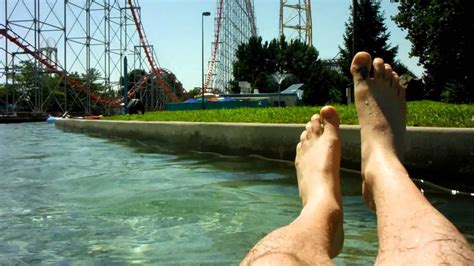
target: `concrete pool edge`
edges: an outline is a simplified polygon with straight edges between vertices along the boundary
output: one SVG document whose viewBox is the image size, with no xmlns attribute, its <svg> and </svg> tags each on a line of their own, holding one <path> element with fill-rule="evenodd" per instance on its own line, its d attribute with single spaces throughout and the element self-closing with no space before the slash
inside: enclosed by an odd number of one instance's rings
<svg viewBox="0 0 474 266">
<path fill-rule="evenodd" d="M 164 145 L 184 149 L 219 153 L 227 155 L 245 155 L 254 154 L 274 159 L 293 160 L 295 155 L 295 148 L 305 124 L 274 124 L 252 123 L 214 123 L 192 122 L 153 122 L 131 121 L 84 120 L 68 119 L 56 121 L 56 126 L 67 132 L 78 132 L 110 137 L 152 141 Z M 474 128 L 441 128 L 407 127 L 407 133 L 405 159 L 405 166 L 412 171 L 422 171 L 426 173 L 455 176 L 474 176 Z M 360 168 L 360 126 L 346 125 L 341 125 L 342 158 L 343 164 L 351 168 Z"/>
</svg>

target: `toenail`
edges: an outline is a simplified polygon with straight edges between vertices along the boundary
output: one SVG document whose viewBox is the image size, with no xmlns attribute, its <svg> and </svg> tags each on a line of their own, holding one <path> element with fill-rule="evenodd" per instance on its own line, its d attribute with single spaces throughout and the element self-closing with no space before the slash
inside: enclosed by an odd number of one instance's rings
<svg viewBox="0 0 474 266">
<path fill-rule="evenodd" d="M 330 106 L 325 106 L 324 108 L 323 106 L 322 112 L 321 112 L 323 116 L 323 120 L 326 117 L 332 117 L 336 115 L 337 113 L 334 107 Z"/>
<path fill-rule="evenodd" d="M 360 74 L 362 80 L 364 80 L 368 78 L 370 71 L 369 67 L 365 65 L 359 66 L 361 65 L 354 64 L 352 68 L 353 68 L 353 71 L 351 72 L 355 72 Z"/>
</svg>

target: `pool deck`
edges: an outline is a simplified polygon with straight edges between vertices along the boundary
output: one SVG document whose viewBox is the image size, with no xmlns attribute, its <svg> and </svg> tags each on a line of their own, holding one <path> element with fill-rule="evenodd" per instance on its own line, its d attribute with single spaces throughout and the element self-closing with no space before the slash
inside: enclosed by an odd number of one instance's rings
<svg viewBox="0 0 474 266">
<path fill-rule="evenodd" d="M 272 124 L 250 123 L 210 123 L 188 122 L 161 122 L 86 120 L 67 119 L 57 121 L 55 125 L 67 132 L 80 132 L 105 137 L 133 139 L 155 143 L 161 147 L 168 147 L 173 149 L 190 150 L 221 153 L 227 155 L 248 155 L 252 154 L 274 159 L 289 160 L 294 160 L 296 145 L 299 141 L 299 137 L 304 128 L 304 124 Z M 471 182 L 474 175 L 474 128 L 442 128 L 408 127 L 406 139 L 405 164 L 410 173 L 422 173 L 426 175 L 448 178 L 467 177 Z M 360 169 L 360 126 L 341 125 L 342 159 L 342 165 L 347 168 Z"/>
</svg>

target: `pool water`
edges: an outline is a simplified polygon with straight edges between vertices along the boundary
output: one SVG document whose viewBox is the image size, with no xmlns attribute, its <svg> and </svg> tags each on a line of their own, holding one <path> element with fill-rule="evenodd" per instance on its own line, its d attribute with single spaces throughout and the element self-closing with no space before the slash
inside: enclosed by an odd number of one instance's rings
<svg viewBox="0 0 474 266">
<path fill-rule="evenodd" d="M 92 264 L 215 264 L 222 265 L 237 264 L 251 247 L 269 231 L 287 224 L 298 215 L 300 208 L 293 163 L 280 162 L 254 157 L 232 157 L 209 153 L 188 152 L 174 155 L 155 144 L 123 140 L 113 140 L 72 133 L 66 133 L 50 124 L 30 123 L 31 124 L 0 125 L 0 157 L 1 180 L 0 193 L 0 264 L 59 264 L 63 265 Z M 366 208 L 360 195 L 360 176 L 345 171 L 342 176 L 343 188 L 345 241 L 343 251 L 334 261 L 339 265 L 365 265 L 374 263 L 377 250 L 376 223 L 374 214 Z M 428 195 L 431 202 L 454 222 L 470 241 L 474 241 L 474 200 L 468 197 L 448 196 L 434 193 Z"/>
</svg>

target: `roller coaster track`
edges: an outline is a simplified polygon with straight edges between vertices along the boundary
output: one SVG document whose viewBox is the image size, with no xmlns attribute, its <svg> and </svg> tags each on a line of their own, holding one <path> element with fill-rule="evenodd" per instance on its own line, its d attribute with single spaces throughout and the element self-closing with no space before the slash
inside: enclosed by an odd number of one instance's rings
<svg viewBox="0 0 474 266">
<path fill-rule="evenodd" d="M 225 0 L 218 0 L 217 6 L 216 19 L 214 39 L 212 52 L 207 75 L 204 85 L 203 91 L 205 92 L 208 88 L 215 70 L 219 48 L 221 31 L 222 29 L 222 21 L 224 17 L 223 11 L 225 2 Z M 245 7 L 247 12 L 247 16 L 248 16 L 251 22 L 251 34 L 256 37 L 257 34 L 257 30 L 256 26 L 254 8 L 253 4 L 251 0 L 245 0 Z"/>
<path fill-rule="evenodd" d="M 139 6 L 132 3 L 132 0 L 128 0 L 129 7 L 132 15 L 133 20 L 134 20 L 139 37 L 146 57 L 151 69 L 154 74 L 154 77 L 156 81 L 161 87 L 168 97 L 168 98 L 174 102 L 178 102 L 179 100 L 177 96 L 172 92 L 170 90 L 168 86 L 160 75 L 163 71 L 163 69 L 156 66 L 155 64 L 154 57 L 148 49 L 149 45 L 143 26 L 136 12 L 135 6 Z"/>
<path fill-rule="evenodd" d="M 249 15 L 252 22 L 251 26 L 252 34 L 253 36 L 257 36 L 257 32 L 256 21 L 255 13 L 253 4 L 251 0 L 246 0 L 245 2 L 247 10 L 249 11 Z"/>
<path fill-rule="evenodd" d="M 216 28 L 214 38 L 214 45 L 211 56 L 211 60 L 209 66 L 207 75 L 206 80 L 204 84 L 204 88 L 202 89 L 202 93 L 206 92 L 207 89 L 211 80 L 216 62 L 218 49 L 219 47 L 219 39 L 220 31 L 222 23 L 222 12 L 224 0 L 219 0 L 217 9 L 216 20 Z"/>
<path fill-rule="evenodd" d="M 145 75 L 140 78 L 139 82 L 136 83 L 128 92 L 128 97 L 129 99 L 133 98 L 140 88 L 142 88 L 145 83 L 150 79 L 150 75 Z"/>
<path fill-rule="evenodd" d="M 93 92 L 91 92 L 87 86 L 80 80 L 76 78 L 66 75 L 64 70 L 55 62 L 46 56 L 40 53 L 34 51 L 29 48 L 33 46 L 14 32 L 0 24 L 0 34 L 6 37 L 10 41 L 16 45 L 24 51 L 30 55 L 43 65 L 52 73 L 59 75 L 63 79 L 67 80 L 73 86 L 91 97 L 92 100 L 100 104 L 107 106 L 115 107 L 119 107 L 121 102 L 123 101 L 123 97 L 118 99 L 108 99 L 97 95 Z M 143 85 L 147 82 L 150 77 L 149 75 L 144 75 L 138 83 L 137 83 L 129 90 L 128 95 L 129 98 L 133 98 L 133 97 Z"/>
<path fill-rule="evenodd" d="M 33 51 L 33 46 L 28 42 L 20 36 L 10 29 L 9 29 L 2 24 L 0 26 L 0 35 L 2 35 L 20 48 L 25 52 L 30 55 L 43 65 L 52 73 L 59 75 L 62 79 L 67 80 L 69 84 L 81 91 L 87 95 L 90 96 L 91 100 L 106 106 L 116 107 L 120 106 L 121 99 L 109 99 L 99 96 L 92 92 L 90 90 L 82 81 L 76 78 L 66 75 L 66 71 L 58 64 L 53 60 L 42 54 L 37 52 Z"/>
<path fill-rule="evenodd" d="M 89 96 L 92 101 L 102 105 L 118 108 L 123 101 L 123 97 L 121 98 L 112 99 L 100 96 L 91 91 L 89 87 L 81 80 L 66 74 L 65 70 L 59 63 L 45 55 L 36 51 L 33 46 L 26 40 L 9 28 L 2 24 L 0 24 L 0 35 L 2 35 L 18 47 L 31 56 L 41 64 L 51 73 L 57 74 L 62 79 L 66 81 L 75 88 Z M 144 85 L 149 79 L 153 77 L 167 95 L 169 99 L 175 102 L 179 100 L 178 99 L 175 94 L 171 91 L 161 75 L 161 74 L 165 74 L 169 77 L 171 77 L 173 82 L 177 81 L 175 76 L 168 70 L 156 67 L 153 55 L 148 50 L 149 45 L 145 34 L 143 26 L 136 13 L 135 5 L 129 0 L 128 2 L 130 9 L 133 18 L 148 62 L 153 73 L 148 75 L 144 75 L 128 92 L 128 97 L 132 99 L 135 95 Z"/>
</svg>

